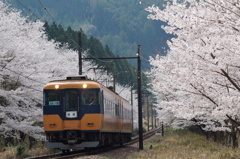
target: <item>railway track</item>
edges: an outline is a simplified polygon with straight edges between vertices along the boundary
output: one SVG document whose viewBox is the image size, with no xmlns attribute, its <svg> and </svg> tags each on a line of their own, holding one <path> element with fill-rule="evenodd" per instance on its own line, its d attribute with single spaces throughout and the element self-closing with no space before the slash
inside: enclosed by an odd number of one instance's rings
<svg viewBox="0 0 240 159">
<path fill-rule="evenodd" d="M 56 154 L 46 155 L 34 157 L 28 158 L 26 159 L 69 159 L 83 156 L 99 154 L 105 152 L 116 149 L 121 148 L 125 146 L 134 144 L 138 142 L 138 136 L 134 137 L 133 137 L 131 141 L 122 145 L 118 145 L 110 147 L 97 148 L 93 149 L 85 150 L 74 151 L 67 154 L 58 153 Z M 148 132 L 143 133 L 143 140 L 149 138 L 155 134 L 156 134 L 156 132 L 161 130 L 161 128 L 157 128 L 157 129 L 152 130 Z"/>
</svg>

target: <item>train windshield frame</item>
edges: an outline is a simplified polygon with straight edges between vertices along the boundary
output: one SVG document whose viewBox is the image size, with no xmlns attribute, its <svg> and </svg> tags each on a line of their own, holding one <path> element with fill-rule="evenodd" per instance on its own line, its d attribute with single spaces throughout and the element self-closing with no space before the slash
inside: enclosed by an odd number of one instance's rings
<svg viewBox="0 0 240 159">
<path fill-rule="evenodd" d="M 44 96 L 43 94 L 44 100 L 44 106 L 60 106 L 62 102 L 61 103 L 62 99 L 61 101 L 62 97 L 61 92 L 58 90 L 47 90 L 49 91 L 44 91 Z"/>
</svg>

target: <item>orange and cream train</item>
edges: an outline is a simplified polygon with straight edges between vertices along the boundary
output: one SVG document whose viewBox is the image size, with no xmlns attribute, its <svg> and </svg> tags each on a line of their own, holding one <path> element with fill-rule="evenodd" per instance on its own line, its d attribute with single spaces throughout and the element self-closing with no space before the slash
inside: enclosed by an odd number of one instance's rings
<svg viewBox="0 0 240 159">
<path fill-rule="evenodd" d="M 106 145 L 121 144 L 131 140 L 132 126 L 132 107 L 127 100 L 124 99 L 114 92 L 96 81 L 89 80 L 86 76 L 73 76 L 68 78 L 65 80 L 60 80 L 52 81 L 45 85 L 43 91 L 43 116 L 44 128 L 47 140 L 46 146 L 50 148 L 54 148 L 64 150 L 97 147 Z"/>
</svg>

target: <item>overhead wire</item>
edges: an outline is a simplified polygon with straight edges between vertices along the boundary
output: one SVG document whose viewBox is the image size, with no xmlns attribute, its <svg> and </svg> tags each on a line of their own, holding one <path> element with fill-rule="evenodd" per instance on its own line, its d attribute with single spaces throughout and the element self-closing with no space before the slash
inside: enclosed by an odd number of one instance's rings
<svg viewBox="0 0 240 159">
<path fill-rule="evenodd" d="M 36 19 L 41 19 L 41 18 L 37 16 L 34 12 L 31 11 L 31 9 L 27 8 L 26 5 L 23 4 L 20 0 L 16 0 L 19 4 L 23 6 L 24 8 L 30 12 L 36 17 L 38 18 Z"/>
<path fill-rule="evenodd" d="M 6 67 L 6 65 L 4 66 L 0 65 L 3 69 L 3 66 L 5 70 L 6 69 L 10 71 L 11 72 L 23 77 L 35 82 L 39 83 L 40 84 L 45 84 L 43 83 L 38 81 L 31 78 L 27 76 L 22 75 L 22 74 L 12 70 Z"/>
<path fill-rule="evenodd" d="M 41 5 L 48 14 L 52 19 L 55 23 L 56 21 L 51 14 L 43 4 L 41 1 L 42 0 L 38 0 Z"/>
<path fill-rule="evenodd" d="M 127 88 L 125 87 L 117 94 L 119 94 Z M 129 86 L 130 84 L 130 83 L 134 82 L 132 81 L 131 81 L 126 85 Z"/>
<path fill-rule="evenodd" d="M 43 92 L 41 91 L 26 85 L 22 84 L 21 85 L 21 86 L 34 90 L 39 92 Z M 18 82 L 18 81 L 11 79 L 13 78 L 8 77 L 5 75 L 0 74 L 0 76 L 1 76 L 5 78 L 12 80 L 10 81 Z"/>
<path fill-rule="evenodd" d="M 141 59 L 147 62 L 149 62 L 149 60 L 148 60 L 141 55 L 140 54 Z"/>
</svg>

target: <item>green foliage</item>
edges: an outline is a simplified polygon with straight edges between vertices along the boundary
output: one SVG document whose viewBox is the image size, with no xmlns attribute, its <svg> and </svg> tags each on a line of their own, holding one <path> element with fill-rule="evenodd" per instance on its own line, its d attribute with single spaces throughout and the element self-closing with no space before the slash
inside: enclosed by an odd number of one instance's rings
<svg viewBox="0 0 240 159">
<path fill-rule="evenodd" d="M 3 96 L 0 96 L 0 106 L 8 106 L 9 104 L 8 100 Z M 1 120 L 0 122 L 1 124 Z"/>
<path fill-rule="evenodd" d="M 19 81 L 16 81 L 10 80 L 8 76 L 4 76 L 3 79 L 2 83 L 1 81 L 0 84 L 0 88 L 6 91 L 15 90 L 22 85 L 21 84 Z"/>
<path fill-rule="evenodd" d="M 137 128 L 135 128 L 132 133 L 132 136 L 137 136 L 139 133 L 139 129 Z M 146 129 L 144 128 L 142 128 L 142 132 L 145 133 L 146 131 Z"/>
<path fill-rule="evenodd" d="M 132 133 L 132 136 L 137 136 L 139 133 L 138 128 L 135 128 Z"/>
<path fill-rule="evenodd" d="M 19 143 L 16 147 L 16 153 L 17 157 L 22 158 L 26 158 L 27 157 L 27 153 L 26 152 L 27 148 L 26 144 L 22 143 Z"/>
<path fill-rule="evenodd" d="M 165 133 L 171 135 L 175 134 L 180 135 L 185 135 L 191 133 L 186 129 L 175 129 L 173 128 L 169 127 L 165 129 Z"/>
<path fill-rule="evenodd" d="M 36 126 L 43 127 L 43 122 L 35 122 L 30 126 Z"/>
</svg>

